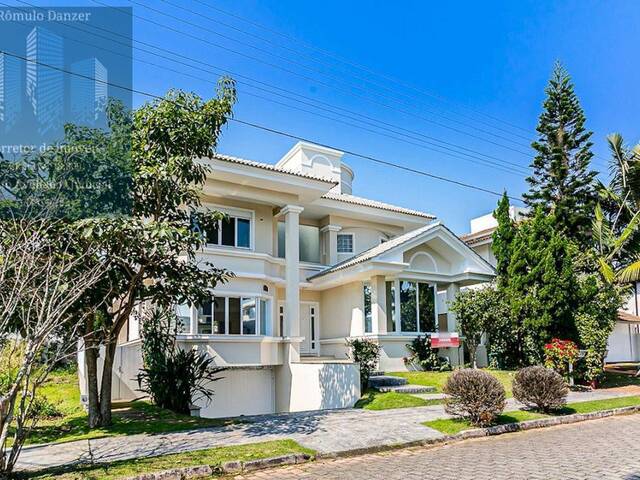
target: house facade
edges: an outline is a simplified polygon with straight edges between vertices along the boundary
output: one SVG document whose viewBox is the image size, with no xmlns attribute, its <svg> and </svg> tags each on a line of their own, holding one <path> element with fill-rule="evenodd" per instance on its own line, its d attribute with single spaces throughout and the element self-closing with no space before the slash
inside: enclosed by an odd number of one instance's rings
<svg viewBox="0 0 640 480">
<path fill-rule="evenodd" d="M 418 335 L 456 331 L 456 319 L 446 305 L 462 287 L 492 280 L 495 269 L 432 215 L 352 195 L 353 170 L 342 161 L 343 152 L 311 144 L 298 143 L 274 165 L 220 155 L 203 160 L 211 169 L 202 193 L 202 205 L 228 214 L 215 232 L 204 232 L 208 242 L 197 258 L 230 270 L 235 276 L 213 290 L 211 300 L 199 305 L 176 306 L 181 323 L 180 345 L 184 348 L 197 348 L 213 356 L 217 365 L 229 367 L 212 387 L 216 395 L 210 405 L 202 405 L 201 416 L 216 417 L 350 407 L 360 398 L 359 367 L 350 360 L 346 340 L 367 336 L 381 345 L 380 369 L 390 371 L 407 369 L 403 359 L 409 355 L 406 344 Z M 113 399 L 126 400 L 141 396 L 134 379 L 141 365 L 138 319 L 132 317 L 121 333 L 114 370 Z M 462 359 L 462 348 L 442 348 L 440 353 L 456 364 Z"/>
<path fill-rule="evenodd" d="M 629 295 L 623 308 L 619 311 L 615 326 L 608 340 L 608 352 L 605 361 L 609 363 L 624 362 L 640 362 L 640 281 L 631 285 Z M 497 226 L 497 222 L 492 213 L 475 218 L 470 221 L 470 233 L 461 236 L 462 240 L 495 267 L 496 261 L 491 248 L 493 233 Z M 518 221 L 525 217 L 526 209 L 510 206 L 510 216 L 514 221 Z"/>
</svg>

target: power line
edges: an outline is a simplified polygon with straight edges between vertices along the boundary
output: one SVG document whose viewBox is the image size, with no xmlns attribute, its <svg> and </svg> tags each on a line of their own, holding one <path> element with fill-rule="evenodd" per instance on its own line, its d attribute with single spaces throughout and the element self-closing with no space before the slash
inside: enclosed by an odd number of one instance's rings
<svg viewBox="0 0 640 480">
<path fill-rule="evenodd" d="M 424 121 L 478 140 L 530 157 L 530 153 L 526 152 L 459 129 L 415 113 L 405 109 L 400 109 L 394 106 L 376 99 L 371 98 L 366 95 L 356 93 L 344 88 L 335 86 L 310 76 L 263 59 L 216 43 L 209 40 L 175 28 L 169 25 L 132 13 L 126 12 L 110 6 L 98 0 L 91 0 L 92 2 L 105 7 L 115 9 L 118 13 L 131 16 L 140 20 L 166 29 L 212 46 L 286 72 L 293 75 L 326 87 L 330 89 L 344 92 L 350 95 L 356 96 L 365 100 L 419 119 Z M 164 13 L 164 15 L 172 18 L 172 15 Z M 186 23 L 192 24 L 192 22 L 181 20 Z M 196 24 L 192 25 L 205 29 Z M 355 88 L 362 90 L 359 86 Z"/>
<path fill-rule="evenodd" d="M 496 168 L 507 173 L 516 174 L 516 169 L 519 176 L 531 173 L 522 165 L 479 152 L 469 148 L 448 142 L 414 131 L 379 120 L 350 110 L 297 94 L 289 91 L 218 67 L 213 64 L 213 69 L 235 76 L 239 76 L 264 85 L 316 102 L 326 105 L 334 109 L 341 110 L 372 121 L 365 121 L 355 117 L 347 115 L 346 117 L 358 122 L 398 135 L 424 143 L 438 148 L 438 150 L 385 133 L 378 132 L 361 126 L 346 122 L 341 118 L 337 119 L 298 107 L 281 102 L 253 93 L 244 91 L 248 95 L 324 118 L 339 122 L 347 125 L 390 138 L 466 161 L 473 159 L 480 162 L 484 165 Z M 87 44 L 119 56 L 167 70 L 205 82 L 209 80 L 151 62 L 113 51 L 97 45 L 79 41 L 69 37 L 63 36 L 66 40 Z M 75 25 L 70 25 L 54 20 L 66 28 L 71 28 L 133 48 L 157 57 L 195 69 L 200 70 L 192 65 L 137 47 L 86 30 Z M 300 103 L 337 115 L 343 115 L 328 108 L 324 108 L 308 102 L 244 82 L 238 81 L 248 87 L 263 91 L 273 95 Z M 206 65 L 212 65 L 170 51 L 153 45 L 155 49 L 168 51 L 171 55 L 180 56 L 194 62 Z M 128 41 L 133 39 L 113 31 L 94 26 L 92 27 L 124 38 Z M 476 155 L 472 155 L 447 147 L 452 147 L 474 153 Z M 474 156 L 478 155 L 505 164 L 504 166 L 495 162 Z M 380 127 L 377 123 L 399 130 L 400 132 Z M 148 45 L 152 45 L 138 40 L 132 41 Z M 1 1 L 0 5 L 8 6 Z M 219 74 L 213 70 L 209 72 Z M 29 5 L 28 2 L 20 2 Z M 458 154 L 453 156 L 451 152 Z M 458 156 L 462 155 L 467 158 Z"/>
<path fill-rule="evenodd" d="M 353 156 L 398 169 L 421 175 L 448 183 L 501 197 L 503 194 L 499 192 L 475 185 L 463 182 L 391 162 L 368 155 L 315 141 L 310 139 L 255 123 L 227 116 L 226 120 L 231 121 L 265 131 L 289 138 L 316 144 L 327 148 L 331 148 Z M 82 74 L 34 60 L 18 54 L 4 50 L 0 50 L 0 53 L 16 58 L 20 59 L 25 62 L 32 63 L 71 75 L 86 79 L 134 93 L 152 98 L 171 102 L 180 108 L 187 108 L 177 102 L 165 99 L 164 97 L 154 94 Z M 522 198 L 516 197 L 508 197 L 513 200 L 523 202 Z"/>
<path fill-rule="evenodd" d="M 203 0 L 192 0 L 197 3 L 216 11 L 287 39 L 301 44 L 307 48 L 323 54 L 339 61 L 344 64 L 351 66 L 371 74 L 378 76 L 394 83 L 445 103 L 459 104 L 461 107 L 524 132 L 529 132 L 529 130 L 458 102 L 453 102 L 437 94 L 416 87 L 408 83 L 383 73 L 378 72 L 362 64 L 352 61 L 325 49 L 320 48 L 312 44 L 303 41 L 293 36 L 271 28 L 237 14 L 225 10 Z M 225 26 L 250 36 L 268 41 L 268 40 L 236 27 L 219 21 L 210 17 L 204 17 L 217 22 Z M 594 164 L 596 159 L 600 159 L 599 165 L 608 169 L 608 163 L 609 159 L 594 153 Z M 529 141 L 531 137 L 526 137 L 513 133 L 507 131 L 485 122 L 480 122 L 491 127 L 519 137 Z M 194 11 L 179 6 L 166 0 L 160 0 L 177 8 L 195 13 Z M 458 115 L 477 121 L 480 120 L 457 112 Z M 280 45 L 280 48 L 291 50 L 290 48 Z M 203 16 L 200 12 L 196 14 Z"/>
</svg>

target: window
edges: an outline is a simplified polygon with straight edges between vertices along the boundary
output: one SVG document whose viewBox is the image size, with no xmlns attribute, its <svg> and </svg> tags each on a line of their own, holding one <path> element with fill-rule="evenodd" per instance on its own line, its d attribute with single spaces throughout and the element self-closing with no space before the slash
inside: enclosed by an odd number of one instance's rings
<svg viewBox="0 0 640 480">
<path fill-rule="evenodd" d="M 395 317 L 395 282 L 391 281 L 385 282 L 386 292 L 386 303 L 387 325 L 387 332 L 396 332 Z"/>
<path fill-rule="evenodd" d="M 372 333 L 372 310 L 371 287 L 369 283 L 365 283 L 363 288 L 364 298 L 364 315 L 365 327 L 364 329 L 365 333 Z"/>
<path fill-rule="evenodd" d="M 271 300 L 258 297 L 232 297 L 216 296 L 209 301 L 204 302 L 198 306 L 197 334 L 214 334 L 219 335 L 223 334 L 244 335 L 268 335 L 272 335 L 271 314 Z"/>
<path fill-rule="evenodd" d="M 320 263 L 320 231 L 319 227 L 308 225 L 299 225 L 299 260 L 305 262 L 316 263 Z M 278 222 L 277 229 L 278 244 L 277 253 L 279 258 L 285 258 L 286 244 L 285 222 Z"/>
<path fill-rule="evenodd" d="M 353 234 L 337 234 L 337 253 L 353 253 L 354 249 L 354 241 Z"/>
<path fill-rule="evenodd" d="M 400 286 L 401 331 L 411 333 L 424 333 L 436 331 L 435 287 L 428 284 L 401 280 Z"/>
<path fill-rule="evenodd" d="M 191 310 L 189 305 L 183 304 L 181 305 L 175 305 L 175 311 L 178 322 L 178 333 L 190 333 L 191 329 Z"/>
<path fill-rule="evenodd" d="M 211 232 L 206 232 L 205 234 L 208 244 L 213 245 L 220 245 L 243 248 L 251 248 L 251 219 L 237 216 L 231 216 L 218 222 L 218 226 Z"/>
</svg>

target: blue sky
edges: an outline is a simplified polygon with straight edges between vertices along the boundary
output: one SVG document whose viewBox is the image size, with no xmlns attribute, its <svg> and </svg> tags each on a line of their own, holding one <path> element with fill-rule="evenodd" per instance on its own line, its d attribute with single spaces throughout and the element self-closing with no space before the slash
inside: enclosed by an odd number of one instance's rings
<svg viewBox="0 0 640 480">
<path fill-rule="evenodd" d="M 211 96 L 216 75 L 212 65 L 262 82 L 305 96 L 304 102 L 320 101 L 343 110 L 333 114 L 240 84 L 235 117 L 294 133 L 303 137 L 437 174 L 517 196 L 526 190 L 523 171 L 533 158 L 528 140 L 533 137 L 546 83 L 556 58 L 562 61 L 572 76 L 594 135 L 597 168 L 602 169 L 607 156 L 605 136 L 619 130 L 630 143 L 640 141 L 637 113 L 640 101 L 637 27 L 640 23 L 640 5 L 637 1 L 399 2 L 350 2 L 327 0 L 322 2 L 223 0 L 137 0 L 116 3 L 134 8 L 134 38 L 208 64 L 190 68 L 135 50 L 134 58 L 162 65 L 134 64 L 134 88 L 160 94 L 172 86 Z M 354 194 L 435 213 L 459 234 L 467 231 L 469 219 L 494 209 L 496 197 L 381 166 L 348 155 L 343 159 L 355 169 Z M 265 162 L 276 162 L 294 141 L 233 123 L 224 132 L 218 151 Z M 449 145 L 476 158 L 456 158 L 424 148 L 426 136 Z M 282 102 L 375 130 L 376 133 L 287 107 Z M 382 122 L 410 131 L 413 138 L 392 139 Z M 209 4 L 266 27 L 261 28 L 203 5 Z M 365 114 L 374 125 L 363 125 L 344 115 Z M 477 162 L 479 158 L 504 165 L 498 169 Z M 178 18 L 171 18 L 139 5 L 144 4 Z M 280 105 L 250 94 L 276 99 Z M 175 32 L 151 22 L 169 25 Z M 198 12 L 193 14 L 174 5 Z"/>
</svg>

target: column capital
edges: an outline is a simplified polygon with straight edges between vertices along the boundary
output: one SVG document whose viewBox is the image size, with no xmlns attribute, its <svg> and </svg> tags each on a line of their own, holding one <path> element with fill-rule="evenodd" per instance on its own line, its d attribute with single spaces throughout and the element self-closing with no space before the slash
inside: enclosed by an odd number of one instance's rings
<svg viewBox="0 0 640 480">
<path fill-rule="evenodd" d="M 331 225 L 326 225 L 320 228 L 320 232 L 322 233 L 329 232 L 338 232 L 342 230 L 342 227 L 338 225 L 333 225 L 329 224 Z"/>
<path fill-rule="evenodd" d="M 299 214 L 303 211 L 304 211 L 304 207 L 296 205 L 287 205 L 283 207 L 280 210 L 276 216 L 287 215 L 290 213 Z"/>
</svg>

